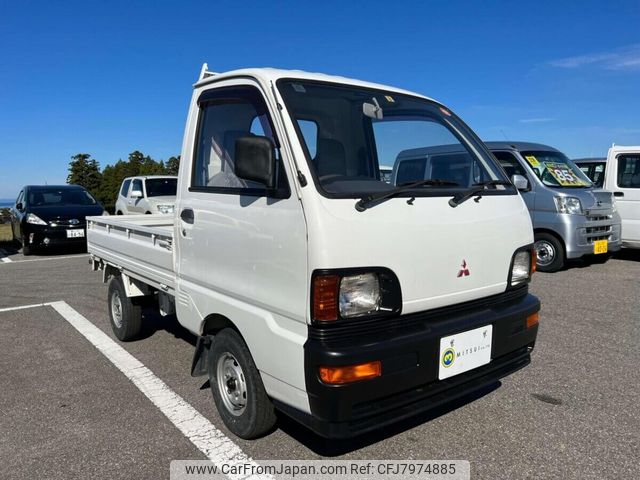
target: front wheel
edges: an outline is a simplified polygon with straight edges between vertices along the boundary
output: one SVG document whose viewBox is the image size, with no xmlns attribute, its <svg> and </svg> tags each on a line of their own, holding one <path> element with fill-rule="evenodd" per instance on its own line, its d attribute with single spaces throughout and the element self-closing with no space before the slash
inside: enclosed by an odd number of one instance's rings
<svg viewBox="0 0 640 480">
<path fill-rule="evenodd" d="M 28 241 L 25 236 L 22 239 L 22 250 L 23 256 L 30 256 L 32 253 L 32 248 L 28 243 Z"/>
<path fill-rule="evenodd" d="M 208 368 L 210 384 L 217 409 L 224 423 L 231 432 L 243 439 L 252 439 L 262 436 L 272 429 L 276 422 L 276 417 L 274 407 L 267 394 L 256 366 L 244 341 L 235 330 L 228 328 L 216 334 L 212 343 Z"/>
<path fill-rule="evenodd" d="M 116 337 L 122 341 L 129 341 L 135 339 L 140 335 L 142 328 L 142 309 L 140 305 L 133 302 L 131 298 L 127 297 L 121 277 L 115 276 L 110 279 L 108 290 L 108 296 L 109 316 L 112 329 Z"/>
<path fill-rule="evenodd" d="M 563 244 L 554 235 L 542 232 L 535 234 L 535 242 L 534 246 L 537 256 L 537 270 L 543 272 L 555 272 L 563 268 L 565 261 L 565 250 Z"/>
</svg>

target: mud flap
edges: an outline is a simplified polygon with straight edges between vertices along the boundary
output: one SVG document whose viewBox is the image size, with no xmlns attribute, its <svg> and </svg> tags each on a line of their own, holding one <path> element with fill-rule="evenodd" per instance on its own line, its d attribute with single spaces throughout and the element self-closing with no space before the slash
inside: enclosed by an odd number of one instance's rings
<svg viewBox="0 0 640 480">
<path fill-rule="evenodd" d="M 213 337 L 209 335 L 198 336 L 192 363 L 191 374 L 192 377 L 204 376 L 208 374 L 208 358 Z"/>
</svg>

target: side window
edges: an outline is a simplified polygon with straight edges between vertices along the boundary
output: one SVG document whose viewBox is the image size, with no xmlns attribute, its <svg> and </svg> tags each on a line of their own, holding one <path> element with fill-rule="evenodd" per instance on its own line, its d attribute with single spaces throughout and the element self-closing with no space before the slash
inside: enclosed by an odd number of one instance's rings
<svg viewBox="0 0 640 480">
<path fill-rule="evenodd" d="M 618 187 L 625 188 L 640 188 L 640 155 L 620 155 L 618 158 L 618 166 L 617 181 Z"/>
<path fill-rule="evenodd" d="M 297 122 L 303 137 L 309 153 L 311 160 L 315 159 L 317 150 L 318 136 L 318 127 L 316 122 L 310 120 L 298 119 Z"/>
<path fill-rule="evenodd" d="M 507 174 L 510 179 L 514 175 L 519 175 L 523 176 L 528 179 L 528 176 L 525 169 L 515 157 L 514 155 L 508 152 L 497 152 L 493 152 L 494 155 L 498 160 L 500 164 Z"/>
<path fill-rule="evenodd" d="M 16 200 L 16 205 L 20 203 L 23 203 L 24 191 L 20 191 L 20 192 Z"/>
<path fill-rule="evenodd" d="M 233 87 L 205 92 L 200 100 L 200 117 L 196 145 L 192 178 L 192 187 L 207 188 L 224 193 L 239 193 L 249 195 L 266 195 L 265 185 L 235 177 L 234 169 L 236 141 L 241 137 L 255 135 L 269 137 L 276 146 L 278 143 L 273 132 L 267 109 L 259 91 L 251 87 Z M 281 161 L 278 157 L 278 191 L 285 187 L 288 193 L 286 177 Z"/>
<path fill-rule="evenodd" d="M 123 182 L 123 183 L 120 194 L 121 196 L 126 197 L 131 183 L 131 179 L 128 179 Z"/>
<path fill-rule="evenodd" d="M 140 179 L 134 179 L 133 182 L 132 189 L 131 187 L 131 192 L 136 191 L 136 190 L 141 192 L 144 193 L 143 190 L 142 180 Z"/>
</svg>

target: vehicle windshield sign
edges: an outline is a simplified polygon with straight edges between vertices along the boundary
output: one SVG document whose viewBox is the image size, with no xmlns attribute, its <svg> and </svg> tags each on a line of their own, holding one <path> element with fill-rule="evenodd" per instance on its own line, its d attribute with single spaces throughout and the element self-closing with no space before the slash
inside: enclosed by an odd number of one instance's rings
<svg viewBox="0 0 640 480">
<path fill-rule="evenodd" d="M 563 153 L 552 151 L 538 151 L 534 152 L 520 152 L 538 178 L 547 186 L 554 187 L 583 188 L 592 186 L 593 184 L 585 174 L 569 159 Z"/>
</svg>

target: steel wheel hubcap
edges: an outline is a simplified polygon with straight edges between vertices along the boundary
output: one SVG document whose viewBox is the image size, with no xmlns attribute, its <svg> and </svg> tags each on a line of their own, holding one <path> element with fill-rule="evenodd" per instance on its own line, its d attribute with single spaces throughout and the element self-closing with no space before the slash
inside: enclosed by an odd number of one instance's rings
<svg viewBox="0 0 640 480">
<path fill-rule="evenodd" d="M 247 390 L 245 378 L 242 368 L 239 363 L 232 354 L 226 352 L 218 358 L 216 371 L 217 385 L 219 392 L 226 409 L 232 414 L 236 416 L 240 416 L 246 408 L 247 400 Z"/>
<path fill-rule="evenodd" d="M 535 248 L 537 255 L 537 263 L 541 266 L 548 266 L 553 262 L 556 257 L 556 252 L 554 247 L 549 241 L 542 240 L 535 242 Z"/>
<path fill-rule="evenodd" d="M 114 291 L 111 301 L 111 305 L 112 317 L 114 323 L 116 327 L 121 328 L 123 321 L 122 308 L 122 304 L 120 296 L 118 292 Z"/>
</svg>

